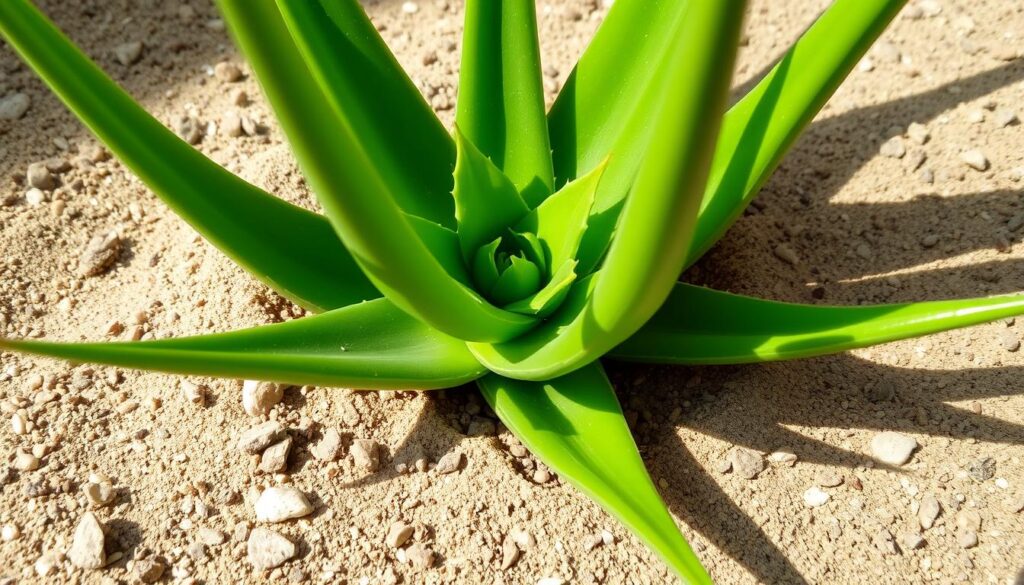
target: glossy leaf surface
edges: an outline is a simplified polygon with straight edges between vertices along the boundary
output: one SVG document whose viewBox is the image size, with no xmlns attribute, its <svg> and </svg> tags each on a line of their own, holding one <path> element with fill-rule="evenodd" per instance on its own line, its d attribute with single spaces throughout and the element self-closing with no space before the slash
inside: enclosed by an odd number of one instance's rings
<svg viewBox="0 0 1024 585">
<path fill-rule="evenodd" d="M 682 579 L 689 583 L 711 583 L 709 579 L 677 527 L 649 476 L 634 442 L 613 389 L 599 364 L 593 364 L 564 377 L 541 383 L 510 380 L 493 374 L 477 380 L 482 393 L 500 419 L 534 455 L 614 516 L 663 558 Z"/>
<path fill-rule="evenodd" d="M 553 171 L 546 118 L 534 0 L 467 0 L 465 4 L 465 20 L 456 123 L 470 140 L 507 175 L 530 206 L 534 207 L 553 191 Z"/>
<path fill-rule="evenodd" d="M 326 98 L 342 116 L 403 211 L 453 229 L 453 207 L 450 195 L 455 151 L 453 141 L 437 117 L 386 46 L 357 0 L 276 0 Z"/>
<path fill-rule="evenodd" d="M 218 0 L 220 6 L 238 42 L 257 73 L 305 173 L 338 234 L 371 281 L 396 305 L 433 327 L 462 339 L 501 341 L 515 336 L 532 326 L 533 318 L 498 309 L 450 274 L 420 238 L 393 197 L 358 136 L 337 105 L 328 100 L 307 67 L 274 3 L 242 0 Z M 317 44 L 298 28 L 293 32 L 311 61 Z"/>
<path fill-rule="evenodd" d="M 653 114 L 654 129 L 607 259 L 585 289 L 582 281 L 574 286 L 575 303 L 569 303 L 543 324 L 519 338 L 497 344 L 471 343 L 471 350 L 489 370 L 515 379 L 540 380 L 563 375 L 596 359 L 637 331 L 657 310 L 673 288 L 685 260 L 721 115 L 724 111 L 730 77 L 736 53 L 745 3 L 739 0 L 691 3 L 681 33 L 662 62 L 666 80 Z"/>
<path fill-rule="evenodd" d="M 697 223 L 694 244 L 690 250 L 687 265 L 695 262 L 720 238 L 752 200 L 804 128 L 809 124 L 863 55 L 905 4 L 907 0 L 836 0 L 794 45 L 764 79 L 726 114 Z"/>
<path fill-rule="evenodd" d="M 301 305 L 314 310 L 326 310 L 381 296 L 359 270 L 325 218 L 287 203 L 239 179 L 188 145 L 144 110 L 68 40 L 27 0 L 3 0 L 0 4 L 0 32 L 67 105 L 144 183 L 152 189 L 167 205 L 230 258 L 272 288 Z"/>
<path fill-rule="evenodd" d="M 680 283 L 655 317 L 635 335 L 609 353 L 609 357 L 634 361 L 687 364 L 732 364 L 771 361 L 824 355 L 928 334 L 1024 314 L 1024 295 L 873 306 L 839 306 L 805 305 L 769 301 L 731 294 Z"/>
<path fill-rule="evenodd" d="M 485 372 L 459 341 L 432 330 L 396 308 L 387 299 L 378 299 L 306 318 L 237 332 L 155 341 L 119 343 L 62 343 L 0 340 L 0 349 L 14 350 L 76 361 L 183 374 L 252 379 L 289 383 L 379 389 L 430 389 L 451 387 L 474 380 Z"/>
</svg>

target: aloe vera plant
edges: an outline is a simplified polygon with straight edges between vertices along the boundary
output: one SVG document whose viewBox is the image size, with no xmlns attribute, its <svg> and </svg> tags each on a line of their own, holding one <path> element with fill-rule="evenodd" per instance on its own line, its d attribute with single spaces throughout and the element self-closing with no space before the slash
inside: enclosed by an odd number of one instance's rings
<svg viewBox="0 0 1024 585">
<path fill-rule="evenodd" d="M 181 140 L 148 114 L 68 41 L 28 0 L 2 0 L 0 4 L 0 32 L 85 124 L 160 197 L 214 245 L 280 294 L 318 315 L 233 333 L 135 343 L 58 343 L 0 339 L 0 348 L 74 360 L 170 372 L 369 389 L 438 389 L 475 382 L 499 418 L 536 456 L 625 524 L 686 582 L 709 582 L 649 478 L 602 365 L 603 359 L 682 364 L 737 364 L 823 355 L 1024 313 L 1024 295 L 869 307 L 804 306 L 748 298 L 679 283 L 679 275 L 715 243 L 748 204 L 796 138 L 902 6 L 904 0 L 836 0 L 759 83 L 730 109 L 725 106 L 746 3 L 742 0 L 617 0 L 550 111 L 544 108 L 535 8 L 531 0 L 468 0 L 456 127 L 447 131 L 393 57 L 356 0 L 217 0 L 237 42 L 251 64 L 326 215 L 294 207 L 231 175 Z"/>
</svg>

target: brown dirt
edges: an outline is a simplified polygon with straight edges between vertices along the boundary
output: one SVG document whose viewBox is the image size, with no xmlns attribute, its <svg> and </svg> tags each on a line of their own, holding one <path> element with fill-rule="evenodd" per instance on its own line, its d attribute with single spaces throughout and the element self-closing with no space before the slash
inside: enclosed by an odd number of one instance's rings
<svg viewBox="0 0 1024 585">
<path fill-rule="evenodd" d="M 23 406 L 36 429 L 19 437 L 6 422 L 0 429 L 0 452 L 12 460 L 16 450 L 49 445 L 40 470 L 7 476 L 0 494 L 0 525 L 17 525 L 21 537 L 0 544 L 0 574 L 25 582 L 42 581 L 32 566 L 45 552 L 64 552 L 87 502 L 80 489 L 92 472 L 109 475 L 119 492 L 115 503 L 96 512 L 108 528 L 107 553 L 124 555 L 101 571 L 84 574 L 65 562 L 51 579 L 69 582 L 128 582 L 136 560 L 157 555 L 170 565 L 165 578 L 213 583 L 262 580 L 249 566 L 235 526 L 253 524 L 251 489 L 288 481 L 306 492 L 317 508 L 312 516 L 280 528 L 300 544 L 299 558 L 268 574 L 274 580 L 302 576 L 316 583 L 535 583 L 548 576 L 574 583 L 657 583 L 670 581 L 664 565 L 604 513 L 562 481 L 533 482 L 534 458 L 513 456 L 510 434 L 467 436 L 493 419 L 471 388 L 435 393 L 378 394 L 316 388 L 291 389 L 269 416 L 285 423 L 296 440 L 287 474 L 270 477 L 232 447 L 253 420 L 242 411 L 239 382 L 195 379 L 212 390 L 205 407 L 184 400 L 179 378 L 1 354 L 0 397 L 5 414 Z M 611 370 L 651 473 L 713 577 L 720 583 L 1014 583 L 1024 566 L 1024 516 L 1011 504 L 1024 495 L 1022 353 L 1004 350 L 1004 337 L 1021 333 L 1020 319 L 820 359 L 758 366 L 711 368 L 613 366 Z M 688 277 L 715 287 L 780 300 L 857 304 L 1005 293 L 1024 289 L 1024 247 L 1006 222 L 1021 211 L 1021 188 L 1014 170 L 1024 166 L 1024 128 L 996 125 L 997 112 L 1008 107 L 1024 115 L 1024 59 L 1024 11 L 1016 1 L 939 0 L 941 15 L 900 19 L 884 37 L 903 57 L 876 50 L 873 70 L 856 70 L 766 186 L 758 203 Z M 0 200 L 23 195 L 27 165 L 58 156 L 74 163 L 52 196 L 64 209 L 17 200 L 0 211 L 0 334 L 63 339 L 103 339 L 112 321 L 123 323 L 125 333 L 159 337 L 232 330 L 300 315 L 197 236 L 116 162 L 75 163 L 94 140 L 7 48 L 0 51 L 0 96 L 20 90 L 33 98 L 30 111 L 17 122 L 0 121 Z M 217 16 L 208 1 L 46 0 L 41 7 L 153 112 L 168 124 L 186 112 L 219 125 L 237 88 L 247 90 L 254 103 L 238 110 L 268 127 L 256 137 L 207 136 L 199 146 L 214 159 L 292 202 L 314 205 L 252 77 L 225 85 L 206 72 L 220 60 L 242 64 L 224 32 L 206 24 Z M 423 0 L 416 14 L 404 14 L 401 1 L 380 0 L 367 5 L 386 38 L 447 123 L 453 114 L 462 4 L 451 0 Z M 539 5 L 549 93 L 553 94 L 606 11 L 594 0 L 552 0 Z M 755 1 L 736 85 L 756 77 L 827 2 Z M 307 448 L 330 426 L 383 444 L 386 462 L 376 474 L 356 470 L 349 455 L 330 465 L 312 458 Z M 794 467 L 773 464 L 754 481 L 716 471 L 734 445 L 770 453 L 786 447 L 799 457 Z M 896 470 L 875 468 L 866 452 L 871 436 L 885 429 L 912 435 L 922 446 L 909 464 Z M 924 124 L 932 137 L 922 147 L 905 138 L 909 150 L 922 150 L 936 181 L 927 183 L 902 160 L 879 155 L 880 144 L 913 122 Z M 73 271 L 84 244 L 114 228 L 127 243 L 111 272 L 81 279 Z M 435 568 L 416 572 L 383 543 L 389 524 L 400 519 L 418 527 L 413 538 L 438 554 Z M 916 528 L 916 507 L 926 494 L 936 494 L 944 511 L 919 550 L 907 550 L 900 535 Z M 466 465 L 458 474 L 397 473 L 396 464 L 436 460 L 450 451 L 464 454 Z M 805 508 L 802 495 L 824 471 L 845 477 L 822 508 Z M 955 536 L 956 509 L 980 513 L 979 546 L 962 550 Z M 501 570 L 501 542 L 516 529 L 536 539 L 511 569 Z M 228 543 L 188 555 L 201 526 L 228 532 Z M 113 48 L 133 40 L 147 45 L 141 61 L 127 68 L 114 59 Z M 992 163 L 985 173 L 965 167 L 958 155 L 967 148 L 980 148 Z M 966 470 L 985 456 L 995 460 L 995 477 L 975 482 Z M 801 258 L 792 266 L 773 255 L 783 241 Z M 888 555 L 877 544 L 883 530 L 894 536 L 900 550 Z M 606 528 L 616 542 L 588 550 L 587 543 Z M 38 375 L 53 401 L 39 401 Z"/>
</svg>

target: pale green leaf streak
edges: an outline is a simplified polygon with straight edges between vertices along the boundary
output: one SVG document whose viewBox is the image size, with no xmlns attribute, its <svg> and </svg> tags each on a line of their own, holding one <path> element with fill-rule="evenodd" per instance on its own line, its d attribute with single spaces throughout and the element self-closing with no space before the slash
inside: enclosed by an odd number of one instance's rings
<svg viewBox="0 0 1024 585">
<path fill-rule="evenodd" d="M 540 383 L 511 380 L 495 375 L 485 376 L 477 381 L 485 398 L 504 425 L 516 435 L 529 450 L 562 478 L 566 479 L 619 520 L 660 556 L 685 583 L 711 583 L 701 564 L 684 539 L 649 476 L 634 442 L 613 389 L 599 364 L 595 363 L 562 378 Z"/>
<path fill-rule="evenodd" d="M 691 3 L 680 35 L 665 61 L 666 88 L 658 107 L 651 115 L 656 119 L 655 128 L 618 227 L 618 232 L 601 270 L 595 274 L 584 302 L 561 308 L 552 318 L 519 338 L 497 344 L 471 343 L 470 347 L 479 360 L 493 372 L 516 379 L 541 380 L 562 375 L 591 362 L 635 333 L 658 309 L 671 292 L 685 260 L 722 113 L 725 108 L 730 76 L 737 48 L 745 2 L 741 0 Z"/>
<path fill-rule="evenodd" d="M 153 118 L 85 56 L 27 0 L 1 0 L 0 5 L 0 32 L 75 114 L 119 157 L 123 162 L 175 212 L 236 263 L 285 296 L 307 308 L 322 311 L 381 296 L 355 264 L 325 218 L 282 201 L 249 184 L 212 162 Z"/>
<path fill-rule="evenodd" d="M 695 262 L 719 239 L 748 205 L 802 131 L 812 120 L 867 50 L 904 5 L 907 0 L 836 0 L 794 45 L 764 79 L 726 114 L 722 127 L 687 264 Z"/>
<path fill-rule="evenodd" d="M 514 225 L 530 211 L 513 183 L 456 127 L 457 158 L 454 189 L 455 211 L 458 233 L 464 256 L 469 261 L 474 257 L 478 249 L 494 239 L 506 233 L 508 226 Z"/>
<path fill-rule="evenodd" d="M 534 0 L 467 0 L 465 7 L 465 21 L 456 122 L 468 138 L 508 176 L 530 206 L 534 207 L 553 191 L 553 174 L 545 108 Z"/>
<path fill-rule="evenodd" d="M 504 308 L 509 311 L 546 318 L 557 309 L 568 294 L 571 286 L 576 278 L 575 270 L 576 260 L 567 260 L 553 274 L 545 286 L 538 292 L 520 301 L 508 304 Z"/>
<path fill-rule="evenodd" d="M 454 143 L 437 117 L 386 46 L 357 0 L 277 0 L 278 5 L 325 97 L 348 125 L 397 203 L 405 212 L 454 229 L 451 195 L 451 172 L 455 159 Z"/>
<path fill-rule="evenodd" d="M 395 307 L 384 298 L 306 318 L 237 332 L 157 341 L 118 343 L 63 343 L 0 340 L 0 349 L 15 350 L 74 361 L 183 374 L 264 380 L 284 383 L 379 389 L 434 389 L 451 387 L 474 380 L 484 373 L 484 369 L 472 358 L 462 342 L 431 329 Z"/>
<path fill-rule="evenodd" d="M 412 227 L 353 130 L 337 112 L 314 81 L 275 4 L 242 0 L 218 0 L 218 5 L 261 82 L 304 171 L 334 227 L 360 266 L 381 292 L 397 306 L 435 328 L 460 339 L 497 341 L 515 337 L 532 326 L 532 318 L 498 309 L 448 273 Z M 302 40 L 301 29 L 295 35 Z"/>
<path fill-rule="evenodd" d="M 733 364 L 771 361 L 818 356 L 914 337 L 1024 314 L 1024 295 L 873 306 L 839 306 L 805 305 L 769 301 L 731 294 L 679 283 L 665 305 L 640 331 L 610 353 L 609 357 L 633 361 L 688 364 Z"/>
<path fill-rule="evenodd" d="M 606 166 L 602 164 L 583 177 L 566 185 L 548 198 L 517 224 L 516 230 L 535 233 L 545 248 L 545 254 L 547 265 L 554 269 L 575 258 L 582 238 L 593 203 L 595 194 Z"/>
</svg>

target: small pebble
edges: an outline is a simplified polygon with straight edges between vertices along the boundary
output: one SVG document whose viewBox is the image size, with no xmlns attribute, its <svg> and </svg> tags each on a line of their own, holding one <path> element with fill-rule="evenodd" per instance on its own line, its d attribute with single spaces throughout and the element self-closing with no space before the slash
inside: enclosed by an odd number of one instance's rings
<svg viewBox="0 0 1024 585">
<path fill-rule="evenodd" d="M 219 62 L 214 68 L 214 75 L 221 81 L 227 83 L 232 83 L 240 81 L 243 77 L 243 74 L 240 68 L 236 64 L 225 62 Z"/>
<path fill-rule="evenodd" d="M 904 548 L 908 550 L 915 550 L 924 546 L 925 542 L 923 536 L 915 532 L 907 532 L 902 535 L 901 540 Z"/>
<path fill-rule="evenodd" d="M 90 504 L 94 507 L 102 507 L 111 503 L 114 499 L 116 494 L 114 489 L 110 482 L 103 481 L 101 482 L 88 482 L 83 487 L 83 492 Z"/>
<path fill-rule="evenodd" d="M 842 484 L 844 480 L 843 475 L 833 470 L 829 470 L 818 474 L 815 481 L 818 486 L 825 487 L 836 487 Z"/>
<path fill-rule="evenodd" d="M 796 454 L 786 450 L 781 449 L 769 454 L 769 460 L 773 463 L 781 466 L 792 467 L 797 463 L 798 458 Z"/>
<path fill-rule="evenodd" d="M 463 456 L 461 452 L 450 452 L 442 456 L 435 466 L 434 471 L 439 474 L 449 474 L 457 472 L 463 463 Z"/>
<path fill-rule="evenodd" d="M 749 449 L 738 447 L 733 447 L 727 456 L 732 465 L 733 471 L 739 476 L 745 479 L 754 479 L 764 470 L 765 466 L 764 458 L 758 453 Z"/>
<path fill-rule="evenodd" d="M 941 506 L 935 495 L 927 494 L 921 501 L 918 511 L 918 518 L 921 528 L 927 530 L 933 526 L 941 511 Z"/>
<path fill-rule="evenodd" d="M 277 383 L 248 380 L 243 383 L 242 398 L 243 408 L 249 416 L 266 416 L 270 410 L 282 400 L 285 386 Z"/>
<path fill-rule="evenodd" d="M 305 496 L 300 490 L 290 486 L 273 486 L 264 490 L 254 505 L 254 510 L 258 521 L 272 523 L 277 523 L 292 519 L 304 517 L 312 513 L 314 509 Z"/>
<path fill-rule="evenodd" d="M 397 549 L 403 546 L 413 534 L 414 530 L 412 526 L 408 525 L 401 521 L 396 521 L 391 525 L 385 538 L 385 542 L 389 547 Z"/>
<path fill-rule="evenodd" d="M 906 147 L 901 137 L 897 136 L 894 136 L 882 144 L 879 151 L 881 155 L 890 158 L 903 158 L 906 153 Z"/>
<path fill-rule="evenodd" d="M 250 532 L 247 543 L 247 553 L 249 562 L 257 569 L 264 570 L 276 568 L 296 556 L 298 550 L 296 545 L 289 539 L 277 532 L 263 527 L 257 527 Z"/>
<path fill-rule="evenodd" d="M 1021 345 L 1021 341 L 1015 332 L 1007 329 L 1008 330 L 1002 330 L 999 334 L 1001 348 L 1008 352 L 1015 352 L 1019 350 Z"/>
<path fill-rule="evenodd" d="M 795 251 L 787 244 L 781 243 L 774 248 L 773 252 L 776 257 L 790 265 L 798 265 L 800 261 L 799 257 Z"/>
<path fill-rule="evenodd" d="M 979 149 L 971 149 L 961 153 L 960 156 L 961 161 L 974 170 L 983 172 L 989 169 L 989 162 L 986 156 Z"/>
<path fill-rule="evenodd" d="M 116 231 L 107 234 L 94 236 L 85 247 L 80 256 L 78 262 L 77 274 L 81 277 L 92 277 L 101 275 L 111 267 L 120 255 L 122 247 L 122 242 Z"/>
<path fill-rule="evenodd" d="M 919 145 L 925 144 L 930 139 L 930 134 L 926 126 L 916 122 L 910 124 L 907 131 L 907 134 L 911 141 Z"/>
<path fill-rule="evenodd" d="M 21 535 L 19 527 L 14 524 L 5 524 L 0 531 L 0 539 L 4 542 L 11 542 L 17 540 Z"/>
<path fill-rule="evenodd" d="M 957 536 L 957 541 L 960 547 L 964 549 L 969 549 L 978 545 L 978 534 L 973 530 L 964 530 L 962 531 L 958 531 Z"/>
<path fill-rule="evenodd" d="M 29 96 L 23 93 L 15 93 L 0 99 L 0 119 L 5 120 L 16 120 L 22 118 L 30 107 L 31 103 Z"/>
<path fill-rule="evenodd" d="M 503 540 L 502 547 L 502 556 L 501 569 L 506 570 L 515 565 L 519 558 L 521 553 L 520 550 L 515 541 L 509 533 Z"/>
<path fill-rule="evenodd" d="M 142 42 L 135 41 L 119 45 L 115 49 L 115 55 L 118 61 L 124 66 L 130 66 L 136 63 L 141 59 L 144 47 Z"/>
<path fill-rule="evenodd" d="M 876 434 L 871 441 L 871 452 L 875 459 L 890 465 L 902 465 L 909 461 L 913 452 L 918 446 L 917 440 L 904 434 L 888 431 Z"/>
<path fill-rule="evenodd" d="M 287 466 L 287 461 L 292 444 L 292 438 L 286 436 L 284 439 L 267 447 L 262 453 L 259 465 L 259 469 L 266 473 L 275 473 L 284 471 Z"/>
<path fill-rule="evenodd" d="M 1005 109 L 1006 108 L 996 110 L 993 115 L 993 120 L 998 128 L 1003 128 L 1015 124 L 1019 121 L 1017 114 L 1013 110 Z"/>
<path fill-rule="evenodd" d="M 352 442 L 350 449 L 350 453 L 356 466 L 368 472 L 374 472 L 378 470 L 380 466 L 380 451 L 378 443 L 372 440 L 364 439 L 358 439 Z"/>
<path fill-rule="evenodd" d="M 219 530 L 206 527 L 203 527 L 198 530 L 197 537 L 200 542 L 208 546 L 218 546 L 227 541 L 227 535 L 223 532 Z"/>
<path fill-rule="evenodd" d="M 165 571 L 165 566 L 160 560 L 150 557 L 135 562 L 134 568 L 134 572 L 137 578 L 143 583 L 154 583 L 160 580 Z"/>
<path fill-rule="evenodd" d="M 250 428 L 240 437 L 236 446 L 238 450 L 251 454 L 259 454 L 270 445 L 282 438 L 285 434 L 285 430 L 281 423 L 274 421 L 269 421 Z"/>
<path fill-rule="evenodd" d="M 19 450 L 18 450 L 15 456 L 13 467 L 19 471 L 36 471 L 40 466 L 40 459 L 32 454 Z"/>
<path fill-rule="evenodd" d="M 414 569 L 419 570 L 425 570 L 430 568 L 434 565 L 435 553 L 429 548 L 420 543 L 416 543 L 405 549 L 406 556 Z"/>
<path fill-rule="evenodd" d="M 337 459 L 340 453 L 342 446 L 342 439 L 341 434 L 334 428 L 332 427 L 325 430 L 320 441 L 310 448 L 311 453 L 318 459 L 325 461 L 333 461 Z"/>
<path fill-rule="evenodd" d="M 45 191 L 50 191 L 54 189 L 58 186 L 58 182 L 45 164 L 41 163 L 32 163 L 28 168 L 26 176 L 30 186 L 37 189 Z"/>
<path fill-rule="evenodd" d="M 814 508 L 819 507 L 827 503 L 830 499 L 830 495 L 822 490 L 818 486 L 813 486 L 804 492 L 803 497 L 805 504 L 809 507 Z"/>
<path fill-rule="evenodd" d="M 996 461 L 990 457 L 985 457 L 972 462 L 968 466 L 968 472 L 971 478 L 979 482 L 983 482 L 988 480 L 995 476 L 996 470 Z M 1019 340 L 1018 347 L 1019 349 Z"/>
<path fill-rule="evenodd" d="M 107 560 L 105 551 L 103 526 L 95 515 L 91 512 L 86 512 L 79 521 L 72 538 L 72 543 L 67 553 L 68 558 L 72 564 L 79 568 L 92 570 L 101 568 L 105 565 Z"/>
<path fill-rule="evenodd" d="M 181 380 L 180 384 L 183 396 L 185 400 L 194 404 L 201 406 L 205 404 L 208 392 L 208 388 L 202 385 L 196 384 L 186 380 Z"/>
</svg>

